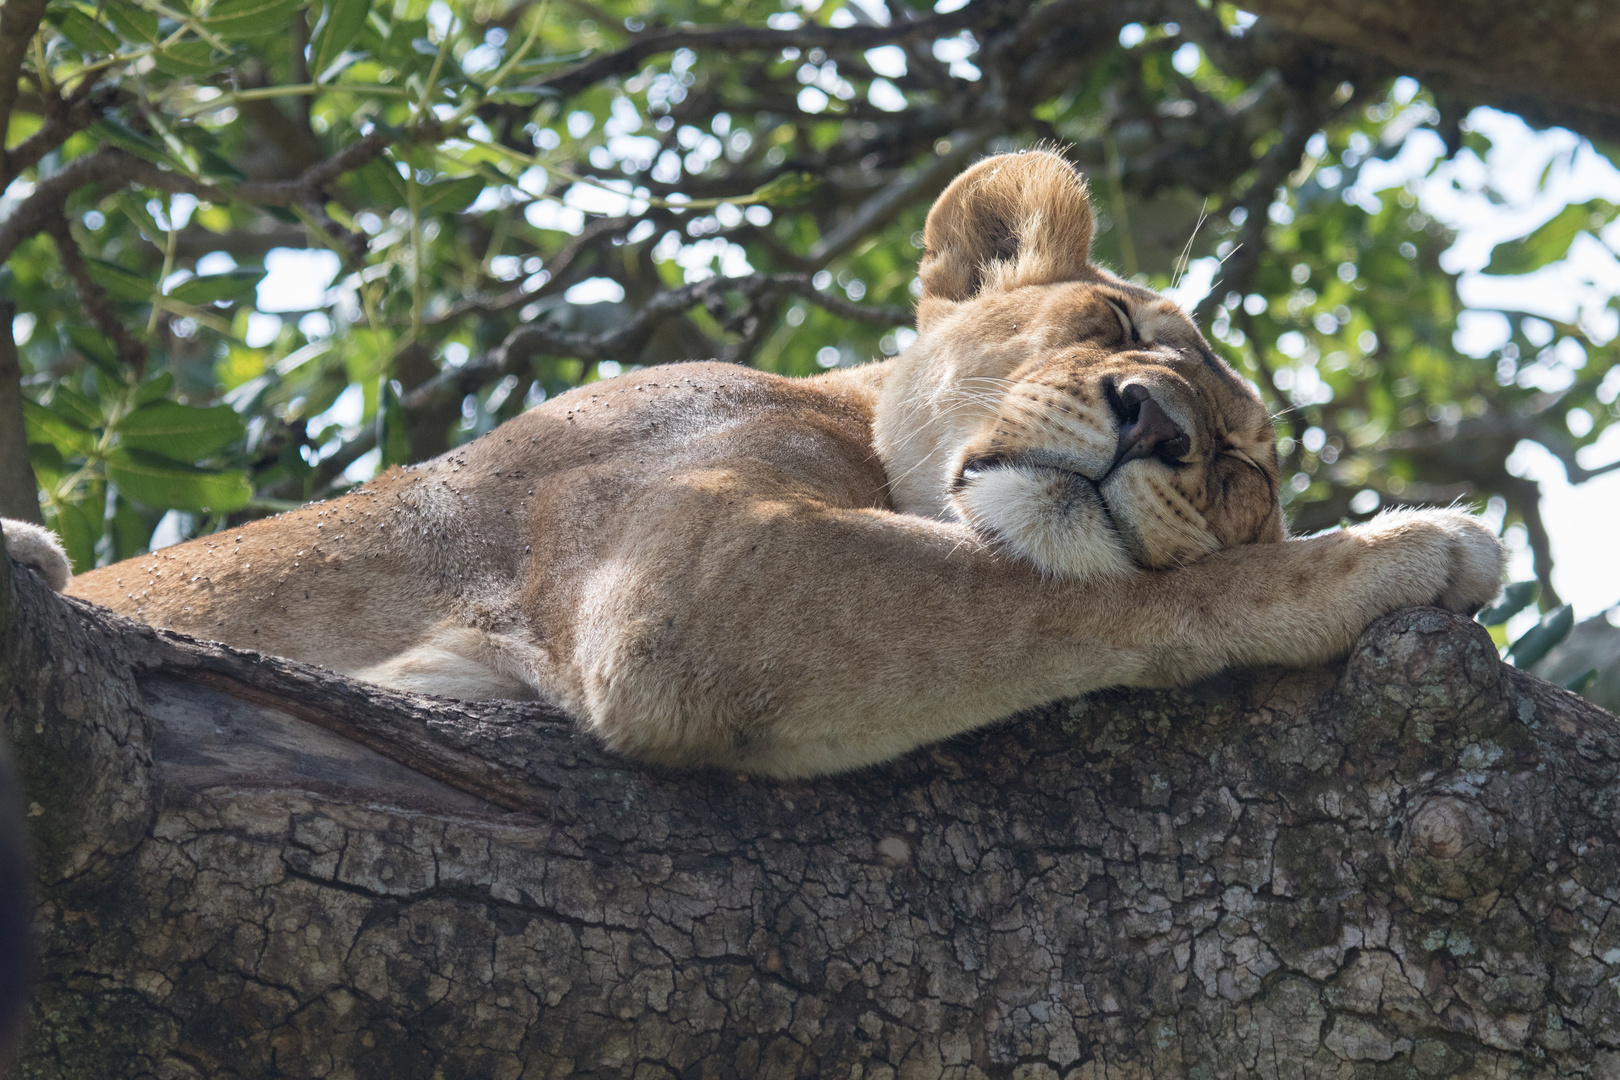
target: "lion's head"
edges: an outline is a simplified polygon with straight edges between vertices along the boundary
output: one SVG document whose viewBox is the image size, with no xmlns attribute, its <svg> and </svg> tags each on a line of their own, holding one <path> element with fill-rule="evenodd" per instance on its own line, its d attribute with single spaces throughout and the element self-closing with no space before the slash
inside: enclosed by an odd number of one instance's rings
<svg viewBox="0 0 1620 1080">
<path fill-rule="evenodd" d="M 1256 391 L 1214 353 L 1184 311 L 1153 291 L 1121 280 L 1088 260 L 1094 224 L 1084 181 L 1061 157 L 1046 151 L 991 157 L 965 172 L 939 197 L 927 220 L 917 338 L 887 378 L 876 418 L 876 440 L 896 510 L 960 521 L 1049 573 L 1070 578 L 1184 564 L 1227 546 L 1283 539 L 1274 430 Z"/>
</svg>

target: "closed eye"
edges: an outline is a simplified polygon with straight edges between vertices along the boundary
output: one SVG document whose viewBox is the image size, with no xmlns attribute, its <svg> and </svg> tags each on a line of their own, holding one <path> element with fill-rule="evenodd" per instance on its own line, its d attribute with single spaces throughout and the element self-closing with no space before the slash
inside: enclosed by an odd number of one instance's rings
<svg viewBox="0 0 1620 1080">
<path fill-rule="evenodd" d="M 1255 461 L 1245 452 L 1235 447 L 1227 447 L 1224 453 L 1243 462 L 1260 474 L 1266 481 L 1269 487 L 1273 482 L 1271 474 Z"/>
<path fill-rule="evenodd" d="M 1126 340 L 1133 344 L 1138 344 L 1142 340 L 1138 329 L 1124 305 L 1110 298 L 1104 298 L 1118 319 Z"/>
</svg>

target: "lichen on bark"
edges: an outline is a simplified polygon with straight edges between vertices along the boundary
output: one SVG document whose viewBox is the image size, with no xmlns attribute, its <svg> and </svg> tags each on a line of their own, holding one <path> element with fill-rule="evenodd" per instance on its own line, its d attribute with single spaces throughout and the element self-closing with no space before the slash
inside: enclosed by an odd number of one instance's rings
<svg viewBox="0 0 1620 1080">
<path fill-rule="evenodd" d="M 1203 693 L 1111 693 L 1059 704 L 861 774 L 801 783 L 646 769 L 604 753 L 563 719 L 533 706 L 410 699 L 306 668 L 154 632 L 54 596 L 19 571 L 5 705 L 40 836 L 44 975 L 19 1076 L 651 1077 L 1099 1077 L 1620 1075 L 1620 861 L 1617 721 L 1573 696 L 1502 665 L 1479 627 L 1430 608 L 1399 612 L 1370 627 L 1350 660 L 1334 670 L 1246 673 Z"/>
</svg>

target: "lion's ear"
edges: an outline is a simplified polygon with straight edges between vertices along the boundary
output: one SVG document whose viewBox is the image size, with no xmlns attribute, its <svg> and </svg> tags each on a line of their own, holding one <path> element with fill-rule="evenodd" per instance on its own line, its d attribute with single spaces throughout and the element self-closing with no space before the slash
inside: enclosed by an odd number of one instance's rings
<svg viewBox="0 0 1620 1080">
<path fill-rule="evenodd" d="M 924 296 L 960 302 L 981 292 L 1071 280 L 1085 276 L 1094 222 L 1085 181 L 1061 156 L 1044 150 L 990 157 L 965 171 L 941 194 L 930 211 L 924 233 L 925 251 L 919 270 Z"/>
</svg>

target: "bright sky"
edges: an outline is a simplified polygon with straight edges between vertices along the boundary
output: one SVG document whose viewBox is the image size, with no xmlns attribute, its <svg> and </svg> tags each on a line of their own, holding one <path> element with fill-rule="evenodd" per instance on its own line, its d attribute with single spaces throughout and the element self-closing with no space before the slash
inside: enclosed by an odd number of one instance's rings
<svg viewBox="0 0 1620 1080">
<path fill-rule="evenodd" d="M 1620 329 L 1620 318 L 1608 305 L 1620 291 L 1620 264 L 1610 246 L 1620 246 L 1620 228 L 1609 226 L 1602 242 L 1587 235 L 1577 238 L 1567 259 L 1522 277 L 1494 277 L 1480 273 L 1496 243 L 1524 235 L 1568 204 L 1598 197 L 1620 203 L 1620 170 L 1583 140 L 1564 130 L 1537 132 L 1512 115 L 1481 108 L 1470 115 L 1468 124 L 1493 142 L 1484 162 L 1467 151 L 1429 171 L 1444 150 L 1437 135 L 1427 130 L 1414 131 L 1393 160 L 1365 165 L 1352 198 L 1407 181 L 1418 195 L 1420 208 L 1457 231 L 1457 241 L 1441 260 L 1444 268 L 1460 274 L 1459 290 L 1464 303 L 1482 308 L 1504 307 L 1580 323 L 1594 341 L 1607 344 Z M 1521 443 L 1508 467 L 1542 484 L 1544 516 L 1555 556 L 1554 585 L 1582 619 L 1620 602 L 1620 558 L 1614 538 L 1620 531 L 1620 471 L 1575 486 L 1568 483 L 1562 465 L 1536 444 Z M 1464 321 L 1455 345 L 1478 356 L 1506 341 L 1506 319 L 1485 314 Z M 1579 456 L 1582 466 L 1592 468 L 1620 459 L 1620 425 Z M 1555 368 L 1546 372 L 1540 388 L 1553 392 L 1568 384 L 1572 370 Z M 1511 571 L 1515 580 L 1531 577 L 1529 552 L 1521 546 Z M 1576 349 L 1564 355 L 1570 363 L 1585 363 Z M 1489 188 L 1505 201 L 1494 204 L 1485 193 Z M 1510 531 L 1509 541 L 1523 540 Z"/>
<path fill-rule="evenodd" d="M 1522 236 L 1570 203 L 1600 197 L 1620 203 L 1620 171 L 1586 142 L 1563 129 L 1538 133 L 1512 115 L 1481 108 L 1470 115 L 1469 125 L 1493 141 L 1484 161 L 1467 151 L 1435 167 L 1444 150 L 1439 137 L 1427 129 L 1412 131 L 1393 160 L 1368 162 L 1345 198 L 1376 206 L 1376 192 L 1409 183 L 1424 211 L 1456 231 L 1457 239 L 1442 264 L 1459 275 L 1463 301 L 1485 310 L 1497 305 L 1581 323 L 1595 341 L 1608 343 L 1620 329 L 1620 317 L 1607 305 L 1620 291 L 1620 262 L 1610 247 L 1620 248 L 1620 221 L 1606 230 L 1605 243 L 1585 235 L 1577 240 L 1566 260 L 1520 278 L 1489 277 L 1480 273 L 1496 243 Z M 1581 619 L 1620 602 L 1620 562 L 1613 537 L 1620 534 L 1620 471 L 1575 487 L 1568 483 L 1561 465 L 1540 447 L 1524 443 L 1509 466 L 1542 484 L 1544 517 L 1552 539 L 1555 560 L 1554 583 Z M 324 251 L 298 252 L 271 251 L 259 296 L 261 311 L 298 311 L 316 307 L 338 270 L 336 258 Z M 1483 311 L 1463 318 L 1456 346 L 1473 355 L 1482 355 L 1506 340 L 1506 320 Z M 1194 261 L 1176 291 L 1177 300 L 1189 307 L 1206 293 L 1218 263 L 1210 259 Z M 1541 389 L 1557 390 L 1572 377 L 1570 365 L 1585 362 L 1576 350 L 1567 350 L 1542 373 Z M 1589 469 L 1620 458 L 1619 424 L 1580 458 Z M 1521 529 L 1510 529 L 1506 540 L 1518 550 L 1511 574 L 1517 580 L 1532 576 Z M 358 422 L 358 395 L 353 395 L 321 421 Z M 590 282 L 575 286 L 567 298 L 581 302 L 600 299 Z M 1417 84 L 1402 79 L 1396 97 L 1409 99 Z M 264 336 L 269 339 L 280 322 L 265 317 Z M 747 266 L 720 266 L 723 274 L 746 272 Z M 700 261 L 707 267 L 714 253 L 704 250 Z"/>
</svg>

